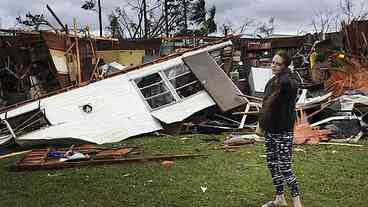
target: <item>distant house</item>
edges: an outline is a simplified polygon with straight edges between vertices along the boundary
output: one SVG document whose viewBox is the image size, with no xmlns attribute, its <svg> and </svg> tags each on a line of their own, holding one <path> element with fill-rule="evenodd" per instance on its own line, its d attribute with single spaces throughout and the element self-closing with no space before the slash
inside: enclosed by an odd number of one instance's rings
<svg viewBox="0 0 368 207">
<path fill-rule="evenodd" d="M 127 67 L 133 67 L 157 59 L 160 55 L 161 39 L 122 39 L 118 40 L 116 39 L 111 41 L 107 40 L 97 40 L 97 55 L 103 59 L 105 63 L 116 62 Z"/>
</svg>

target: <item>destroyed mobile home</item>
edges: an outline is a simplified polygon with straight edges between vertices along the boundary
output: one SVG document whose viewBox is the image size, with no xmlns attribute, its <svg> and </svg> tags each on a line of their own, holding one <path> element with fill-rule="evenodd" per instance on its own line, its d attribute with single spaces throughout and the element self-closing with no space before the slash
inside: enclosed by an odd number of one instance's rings
<svg viewBox="0 0 368 207">
<path fill-rule="evenodd" d="M 245 103 L 245 99 L 239 97 L 240 91 L 225 74 L 208 52 L 231 45 L 230 41 L 185 53 L 180 56 L 157 63 L 144 65 L 135 70 L 125 73 L 118 73 L 111 77 L 91 83 L 57 94 L 31 101 L 15 108 L 8 109 L 0 114 L 1 121 L 1 144 L 13 140 L 20 145 L 39 144 L 67 139 L 80 140 L 99 144 L 120 141 L 129 137 L 163 129 L 162 123 L 168 124 L 181 121 L 198 111 L 217 104 L 224 111 L 237 107 Z M 218 90 L 218 84 L 225 86 L 226 90 Z"/>
<path fill-rule="evenodd" d="M 74 79 L 82 78 L 78 87 L 65 88 L 62 93 L 42 97 L 19 106 L 7 108 L 1 112 L 1 144 L 13 141 L 21 145 L 31 145 L 72 139 L 74 144 L 78 140 L 100 144 L 120 141 L 132 136 L 161 130 L 174 123 L 178 123 L 182 126 L 194 128 L 193 132 L 198 132 L 198 127 L 207 133 L 226 131 L 243 131 L 252 133 L 256 125 L 256 113 L 260 110 L 263 92 L 266 82 L 273 76 L 269 66 L 272 55 L 279 49 L 285 50 L 292 56 L 293 62 L 291 68 L 296 79 L 301 86 L 296 108 L 298 115 L 294 130 L 295 144 L 315 144 L 335 138 L 339 141 L 357 142 L 367 131 L 367 102 L 368 87 L 366 83 L 368 71 L 367 62 L 368 44 L 364 35 L 368 32 L 368 22 L 352 22 L 356 25 L 345 26 L 341 33 L 326 34 L 327 39 L 319 40 L 312 36 L 284 37 L 265 39 L 252 39 L 232 37 L 230 41 L 208 46 L 204 46 L 178 53 L 141 65 L 130 67 L 121 66 L 104 53 L 92 49 L 112 44 L 107 40 L 102 40 L 102 44 L 91 45 L 91 57 L 86 62 L 96 65 L 92 71 L 90 66 L 88 74 L 83 76 L 79 68 Z M 225 120 L 233 125 L 211 125 L 211 121 L 196 123 L 181 123 L 189 117 L 213 106 L 220 108 L 222 112 L 234 112 L 230 114 L 212 114 L 220 120 Z M 97 67 L 99 60 L 96 54 L 103 55 L 107 64 L 101 67 Z M 101 73 L 113 74 L 105 79 Z M 159 46 L 149 47 L 156 51 Z M 351 34 L 363 34 L 357 37 Z M 97 76 L 95 70 L 101 70 Z M 112 45 L 119 44 L 113 40 Z M 63 48 L 67 51 L 71 46 Z M 232 137 L 240 138 L 236 134 Z M 87 80 L 99 80 L 95 82 Z"/>
</svg>

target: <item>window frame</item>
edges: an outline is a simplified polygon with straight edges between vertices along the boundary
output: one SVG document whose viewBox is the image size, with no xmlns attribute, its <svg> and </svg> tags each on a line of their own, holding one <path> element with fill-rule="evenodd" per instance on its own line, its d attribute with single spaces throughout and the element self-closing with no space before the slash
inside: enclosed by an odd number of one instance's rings
<svg viewBox="0 0 368 207">
<path fill-rule="evenodd" d="M 188 99 L 204 90 L 203 86 L 200 83 L 202 89 L 186 97 L 180 97 L 177 91 L 181 89 L 197 83 L 201 82 L 197 79 L 177 88 L 175 88 L 171 82 L 173 80 L 180 77 L 190 74 L 194 74 L 190 69 L 188 66 L 183 63 L 182 63 L 171 67 L 141 76 L 131 79 L 131 81 L 140 96 L 144 102 L 144 103 L 149 110 L 150 111 L 155 111 L 174 104 L 179 103 L 187 99 Z M 165 104 L 155 108 L 152 108 L 147 100 L 161 95 L 166 94 L 166 93 L 170 93 L 174 99 L 174 101 L 167 104 Z M 168 89 L 168 91 L 163 92 L 147 98 L 146 99 L 141 90 L 163 83 Z M 145 86 L 141 88 L 140 89 L 135 81 L 136 80 L 153 74 L 157 74 L 161 77 L 161 81 Z M 184 67 L 188 68 L 189 71 L 179 74 L 179 75 L 169 79 L 168 74 L 167 76 L 165 72 L 181 65 L 184 65 Z"/>
</svg>

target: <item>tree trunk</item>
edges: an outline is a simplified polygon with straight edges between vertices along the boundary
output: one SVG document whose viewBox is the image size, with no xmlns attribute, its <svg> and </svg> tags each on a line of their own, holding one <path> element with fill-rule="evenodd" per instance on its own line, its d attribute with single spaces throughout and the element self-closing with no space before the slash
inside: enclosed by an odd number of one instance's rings
<svg viewBox="0 0 368 207">
<path fill-rule="evenodd" d="M 147 38 L 148 36 L 148 26 L 147 17 L 146 4 L 146 0 L 143 0 L 143 7 L 144 23 L 144 38 Z"/>
<path fill-rule="evenodd" d="M 184 12 L 184 29 L 185 29 L 184 34 L 186 37 L 188 28 L 187 15 L 187 1 L 185 0 L 183 0 Z"/>
<path fill-rule="evenodd" d="M 169 35 L 168 20 L 168 7 L 167 2 L 168 4 L 167 0 L 165 0 L 164 3 L 165 17 L 165 27 L 166 37 L 170 36 Z"/>
<path fill-rule="evenodd" d="M 100 0 L 98 0 L 98 7 L 99 19 L 99 23 L 100 35 L 102 38 L 102 17 L 101 8 L 101 4 Z"/>
</svg>

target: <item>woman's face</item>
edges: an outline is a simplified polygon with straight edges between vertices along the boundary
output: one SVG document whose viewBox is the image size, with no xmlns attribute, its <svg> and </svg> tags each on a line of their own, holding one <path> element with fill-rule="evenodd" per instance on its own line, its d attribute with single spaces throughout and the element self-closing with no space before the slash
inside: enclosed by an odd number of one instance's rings
<svg viewBox="0 0 368 207">
<path fill-rule="evenodd" d="M 271 66 L 273 74 L 277 75 L 278 74 L 280 73 L 285 66 L 284 67 L 284 62 L 282 57 L 278 55 L 275 55 L 272 60 Z"/>
</svg>

